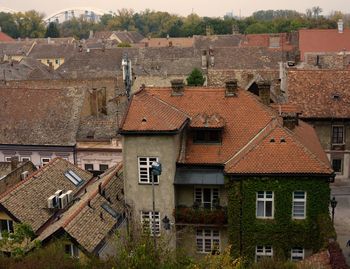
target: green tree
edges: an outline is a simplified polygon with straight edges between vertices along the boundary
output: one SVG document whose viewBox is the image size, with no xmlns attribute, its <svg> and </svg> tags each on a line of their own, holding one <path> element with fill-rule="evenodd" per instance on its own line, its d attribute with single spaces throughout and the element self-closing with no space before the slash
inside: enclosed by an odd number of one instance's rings
<svg viewBox="0 0 350 269">
<path fill-rule="evenodd" d="M 257 22 L 257 23 L 252 24 L 247 27 L 246 29 L 246 33 L 249 34 L 254 34 L 267 33 L 271 32 L 271 28 L 270 28 L 265 24 L 261 22 Z"/>
<path fill-rule="evenodd" d="M 31 11 L 26 11 L 25 13 L 19 12 L 14 14 L 13 16 L 19 32 L 19 36 L 25 38 L 23 37 L 37 38 L 44 37 L 46 29 L 43 19 L 44 18 L 44 14 L 38 13 L 38 12 L 34 10 L 29 10 Z"/>
<path fill-rule="evenodd" d="M 14 38 L 15 38 L 19 37 L 19 33 L 18 28 L 15 22 L 15 20 L 12 14 L 3 12 L 0 12 L 0 19 L 1 31 L 5 32 L 5 33 Z"/>
<path fill-rule="evenodd" d="M 198 68 L 194 68 L 190 75 L 187 78 L 187 84 L 190 86 L 202 86 L 204 84 L 205 80 L 205 79 L 202 73 Z"/>
<path fill-rule="evenodd" d="M 52 22 L 50 22 L 46 30 L 45 37 L 58 38 L 60 36 L 58 27 L 56 23 Z"/>
</svg>

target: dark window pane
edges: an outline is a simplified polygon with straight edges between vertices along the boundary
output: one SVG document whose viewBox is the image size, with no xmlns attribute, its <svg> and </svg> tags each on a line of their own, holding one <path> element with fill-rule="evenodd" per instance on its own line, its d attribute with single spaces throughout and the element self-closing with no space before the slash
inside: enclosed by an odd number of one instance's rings
<svg viewBox="0 0 350 269">
<path fill-rule="evenodd" d="M 100 164 L 99 166 L 99 170 L 102 171 L 106 171 L 108 169 L 108 165 L 106 164 Z"/>
<path fill-rule="evenodd" d="M 332 162 L 332 166 L 334 171 L 339 173 L 342 172 L 342 159 L 333 159 Z"/>
<path fill-rule="evenodd" d="M 266 217 L 272 217 L 272 201 L 266 201 L 266 213 L 265 211 Z"/>
<path fill-rule="evenodd" d="M 85 164 L 84 167 L 85 170 L 89 171 L 93 171 L 93 164 Z"/>
</svg>

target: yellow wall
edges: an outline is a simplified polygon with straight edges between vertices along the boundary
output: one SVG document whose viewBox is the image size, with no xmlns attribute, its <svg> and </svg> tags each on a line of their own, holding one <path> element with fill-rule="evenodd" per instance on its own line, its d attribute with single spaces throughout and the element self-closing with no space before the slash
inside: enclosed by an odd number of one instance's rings
<svg viewBox="0 0 350 269">
<path fill-rule="evenodd" d="M 49 66 L 48 60 L 51 64 L 52 62 L 52 65 L 55 71 L 60 65 L 62 65 L 64 62 L 64 58 L 44 58 L 42 59 L 38 59 L 42 62 L 41 63 L 47 66 Z M 56 63 L 56 60 L 58 60 L 58 63 Z"/>
<path fill-rule="evenodd" d="M 12 218 L 5 213 L 6 212 L 0 211 L 0 220 L 12 220 Z"/>
</svg>

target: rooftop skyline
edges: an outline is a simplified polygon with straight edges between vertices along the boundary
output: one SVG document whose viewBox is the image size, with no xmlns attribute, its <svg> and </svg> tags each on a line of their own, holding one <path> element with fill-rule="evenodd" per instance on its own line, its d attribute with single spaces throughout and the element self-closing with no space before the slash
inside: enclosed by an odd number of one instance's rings
<svg viewBox="0 0 350 269">
<path fill-rule="evenodd" d="M 169 1 L 149 0 L 145 1 L 133 0 L 121 0 L 118 2 L 110 0 L 102 0 L 98 1 L 88 0 L 62 0 L 54 3 L 50 1 L 38 0 L 25 1 L 21 0 L 6 0 L 1 3 L 0 6 L 18 11 L 25 11 L 34 9 L 47 15 L 62 9 L 77 7 L 90 7 L 115 12 L 119 9 L 124 8 L 133 9 L 136 13 L 148 9 L 159 11 L 165 11 L 176 14 L 186 16 L 194 12 L 201 16 L 209 16 L 213 17 L 224 16 L 227 12 L 232 12 L 234 16 L 249 16 L 254 12 L 258 10 L 279 9 L 290 9 L 303 12 L 308 8 L 315 6 L 320 6 L 323 10 L 323 14 L 327 14 L 338 9 L 344 13 L 350 13 L 350 8 L 347 4 L 348 0 L 337 0 L 333 1 L 321 0 L 316 1 L 314 0 L 302 1 L 304 0 L 287 1 L 267 0 L 263 1 L 241 0 L 237 0 L 233 2 L 225 0 L 219 0 L 215 1 L 204 0 L 200 1 L 196 0 L 185 0 Z"/>
</svg>

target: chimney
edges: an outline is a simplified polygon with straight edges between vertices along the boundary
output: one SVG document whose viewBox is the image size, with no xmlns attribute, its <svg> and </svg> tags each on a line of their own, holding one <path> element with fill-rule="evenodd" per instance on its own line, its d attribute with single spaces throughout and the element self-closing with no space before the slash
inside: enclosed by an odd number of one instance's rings
<svg viewBox="0 0 350 269">
<path fill-rule="evenodd" d="M 214 51 L 212 47 L 210 45 L 209 50 L 209 54 L 210 66 L 213 67 L 214 67 L 215 63 Z"/>
<path fill-rule="evenodd" d="M 184 83 L 182 79 L 173 79 L 175 80 L 171 80 L 172 94 L 172 96 L 179 96 L 183 95 L 184 87 Z"/>
<path fill-rule="evenodd" d="M 343 33 L 344 27 L 343 21 L 344 20 L 340 19 L 338 21 L 338 33 Z"/>
<path fill-rule="evenodd" d="M 93 30 L 90 30 L 89 33 L 89 39 L 92 39 L 94 34 L 93 35 Z"/>
<path fill-rule="evenodd" d="M 282 112 L 281 115 L 283 118 L 283 126 L 291 130 L 293 130 L 297 125 L 298 127 L 298 113 L 286 113 Z"/>
<path fill-rule="evenodd" d="M 51 42 L 51 38 L 49 36 L 47 39 L 47 43 L 50 44 Z"/>
<path fill-rule="evenodd" d="M 18 156 L 12 156 L 11 159 L 11 169 L 12 171 L 16 169 L 17 168 L 19 163 L 19 159 Z"/>
<path fill-rule="evenodd" d="M 237 96 L 238 82 L 237 78 L 232 80 L 228 81 L 225 82 L 225 96 L 228 97 L 233 96 Z"/>
<path fill-rule="evenodd" d="M 169 47 L 172 47 L 173 45 L 172 41 L 169 41 Z"/>
<path fill-rule="evenodd" d="M 255 84 L 257 84 L 259 92 L 259 96 L 263 104 L 268 105 L 270 104 L 270 91 L 271 83 L 268 81 L 259 81 Z"/>
<path fill-rule="evenodd" d="M 207 69 L 208 65 L 207 56 L 207 52 L 206 50 L 202 50 L 201 62 L 202 68 L 203 69 Z"/>
<path fill-rule="evenodd" d="M 211 34 L 211 28 L 208 24 L 206 27 L 206 36 L 210 36 Z"/>
</svg>

